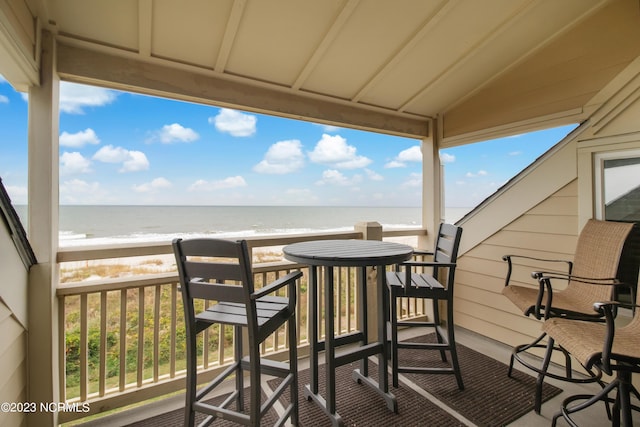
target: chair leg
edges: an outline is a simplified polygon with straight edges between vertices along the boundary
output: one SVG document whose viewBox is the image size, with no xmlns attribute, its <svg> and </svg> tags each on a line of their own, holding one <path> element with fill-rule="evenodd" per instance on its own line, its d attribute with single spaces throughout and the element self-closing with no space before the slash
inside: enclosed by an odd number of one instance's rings
<svg viewBox="0 0 640 427">
<path fill-rule="evenodd" d="M 250 395 L 249 414 L 251 422 L 251 425 L 256 427 L 260 425 L 261 410 L 261 366 L 259 345 L 255 343 L 250 343 L 250 367 L 251 365 L 250 374 Z"/>
<path fill-rule="evenodd" d="M 297 365 L 297 344 L 296 321 L 295 315 L 292 315 L 289 319 L 288 323 L 289 341 L 289 362 L 290 372 L 293 376 L 293 380 L 290 386 L 290 401 L 293 406 L 290 417 L 290 421 L 293 426 L 298 426 L 299 422 L 298 384 Z"/>
<path fill-rule="evenodd" d="M 507 375 L 509 377 L 511 377 L 515 360 L 517 359 L 524 365 L 528 367 L 526 363 L 522 359 L 517 356 L 519 353 L 524 352 L 532 348 L 539 347 L 543 347 L 543 345 L 538 344 L 546 337 L 546 333 L 542 333 L 541 335 L 532 342 L 528 344 L 524 344 L 520 345 L 514 347 L 511 354 L 509 367 Z"/>
<path fill-rule="evenodd" d="M 632 416 L 631 393 L 632 388 L 631 379 L 631 373 L 624 371 L 618 371 L 619 384 L 618 391 L 616 402 L 617 401 L 620 417 L 621 425 L 625 427 L 631 427 L 633 424 Z"/>
<path fill-rule="evenodd" d="M 244 412 L 244 378 L 241 361 L 243 356 L 242 335 L 242 328 L 238 326 L 234 326 L 234 359 L 237 363 L 237 367 L 235 375 L 236 387 L 237 394 L 236 403 L 237 411 Z M 219 326 L 223 328 L 223 325 Z"/>
<path fill-rule="evenodd" d="M 542 389 L 544 381 L 548 368 L 553 351 L 554 347 L 554 342 L 553 338 L 549 337 L 548 340 L 547 347 L 540 371 L 537 378 L 536 384 L 534 404 L 534 409 L 537 414 L 540 414 L 541 410 L 542 400 Z"/>
<path fill-rule="evenodd" d="M 447 301 L 447 328 L 448 342 L 449 348 L 451 355 L 451 361 L 454 371 L 459 390 L 464 390 L 464 386 L 458 359 L 457 352 L 455 337 L 453 315 L 453 302 L 450 298 Z"/>
<path fill-rule="evenodd" d="M 195 343 L 195 336 L 189 336 L 187 340 L 186 370 L 187 368 L 186 377 L 185 410 L 185 414 L 184 425 L 187 427 L 193 427 L 195 423 L 195 413 L 193 409 L 193 404 L 196 398 L 197 376 L 197 365 Z M 187 333 L 191 335 L 189 331 Z"/>
<path fill-rule="evenodd" d="M 390 309 L 391 341 L 392 375 L 392 385 L 397 388 L 399 386 L 398 371 L 399 366 L 398 357 L 398 330 L 397 319 L 397 296 L 394 290 L 391 288 L 390 297 Z"/>
<path fill-rule="evenodd" d="M 434 328 L 436 333 L 437 342 L 440 344 L 444 344 L 444 340 L 438 329 L 440 326 L 440 320 L 439 307 L 438 302 L 440 301 L 436 299 L 432 299 L 433 321 Z M 447 361 L 446 353 L 444 349 L 441 349 L 440 352 L 441 360 L 446 363 Z"/>
</svg>

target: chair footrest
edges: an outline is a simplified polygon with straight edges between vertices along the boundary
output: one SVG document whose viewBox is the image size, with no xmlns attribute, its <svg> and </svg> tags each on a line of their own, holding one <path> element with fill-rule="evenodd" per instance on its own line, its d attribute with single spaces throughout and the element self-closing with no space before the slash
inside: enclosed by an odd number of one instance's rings
<svg viewBox="0 0 640 427">
<path fill-rule="evenodd" d="M 193 408 L 195 411 L 203 413 L 209 415 L 214 419 L 218 418 L 233 421 L 241 424 L 248 425 L 250 421 L 250 417 L 249 415 L 230 410 L 220 406 L 216 406 L 200 402 L 193 402 Z"/>
<path fill-rule="evenodd" d="M 398 342 L 397 347 L 399 349 L 415 349 L 438 350 L 445 350 L 451 348 L 451 344 L 450 346 L 449 343 L 429 343 L 407 342 Z"/>
<path fill-rule="evenodd" d="M 418 321 L 398 321 L 397 324 L 398 326 L 413 327 L 434 327 L 437 325 L 436 324 L 432 322 Z"/>
<path fill-rule="evenodd" d="M 261 373 L 280 377 L 284 377 L 288 375 L 291 371 L 290 370 L 289 364 L 282 362 L 261 358 L 260 361 Z M 250 370 L 250 360 L 248 356 L 242 359 L 242 363 L 241 365 L 243 370 L 248 371 Z"/>
<path fill-rule="evenodd" d="M 456 374 L 455 370 L 452 368 L 438 368 L 418 367 L 398 366 L 398 373 L 413 373 L 422 374 L 426 373 L 431 374 Z"/>
</svg>

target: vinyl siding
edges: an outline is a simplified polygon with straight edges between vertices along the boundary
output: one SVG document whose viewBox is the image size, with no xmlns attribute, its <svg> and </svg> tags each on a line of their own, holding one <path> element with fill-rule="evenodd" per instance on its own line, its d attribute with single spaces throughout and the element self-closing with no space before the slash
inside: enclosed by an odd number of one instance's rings
<svg viewBox="0 0 640 427">
<path fill-rule="evenodd" d="M 4 220 L 0 216 L 0 270 L 1 274 L 0 285 L 0 402 L 28 402 L 28 389 L 27 338 L 28 310 L 27 305 L 28 271 L 22 260 Z M 0 412 L 0 426 L 7 426 L 11 427 L 26 425 L 26 418 L 23 413 L 15 412 Z"/>
<path fill-rule="evenodd" d="M 10 310 L 4 304 L 0 303 L 0 368 L 0 402 L 24 402 L 28 401 L 27 388 L 27 364 L 26 349 L 27 335 L 24 329 L 11 314 Z M 11 412 L 0 412 L 0 426 L 22 426 L 27 424 L 24 414 Z"/>
<path fill-rule="evenodd" d="M 460 257 L 456 276 L 455 301 L 455 318 L 458 325 L 477 332 L 493 339 L 513 345 L 524 342 L 539 335 L 540 327 L 539 321 L 527 318 L 501 294 L 507 270 L 506 263 L 501 259 L 504 254 L 519 254 L 552 259 L 571 259 L 577 240 L 578 219 L 577 212 L 577 184 L 575 180 L 558 191 L 508 224 Z M 529 262 L 514 269 L 511 280 L 526 285 L 537 286 L 531 277 L 531 271 L 544 268 L 544 264 Z"/>
</svg>

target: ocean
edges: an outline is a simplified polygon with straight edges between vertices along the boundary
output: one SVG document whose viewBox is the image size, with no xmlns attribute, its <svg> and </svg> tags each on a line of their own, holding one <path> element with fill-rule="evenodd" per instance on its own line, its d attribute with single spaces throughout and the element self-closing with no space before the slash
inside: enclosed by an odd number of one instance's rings
<svg viewBox="0 0 640 427">
<path fill-rule="evenodd" d="M 60 247 L 86 245 L 170 241 L 176 237 L 194 237 L 198 236 L 221 237 L 248 237 L 278 234 L 290 234 L 341 231 L 351 231 L 356 223 L 366 221 L 377 221 L 385 228 L 413 228 L 421 226 L 421 207 L 356 207 L 278 206 L 79 206 L 61 205 L 59 213 Z M 447 222 L 454 222 L 467 212 L 469 208 L 447 208 Z M 20 218 L 25 218 L 26 206 L 16 206 Z"/>
</svg>

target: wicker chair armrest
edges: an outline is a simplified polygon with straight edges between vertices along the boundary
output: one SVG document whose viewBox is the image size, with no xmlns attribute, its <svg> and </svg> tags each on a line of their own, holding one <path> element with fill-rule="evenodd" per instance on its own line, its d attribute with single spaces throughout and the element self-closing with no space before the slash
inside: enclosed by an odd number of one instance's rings
<svg viewBox="0 0 640 427">
<path fill-rule="evenodd" d="M 503 261 L 507 261 L 508 262 L 512 259 L 517 258 L 530 260 L 546 262 L 561 263 L 567 264 L 572 269 L 573 262 L 569 260 L 557 259 L 548 259 L 544 258 L 513 254 L 507 254 L 502 257 Z"/>
<path fill-rule="evenodd" d="M 304 274 L 300 271 L 296 271 L 288 274 L 279 278 L 273 282 L 266 286 L 254 292 L 251 296 L 252 299 L 257 299 L 272 293 L 286 285 L 293 287 L 295 286 L 295 281 Z M 295 301 L 295 297 L 296 293 L 294 287 L 289 293 L 289 298 Z"/>
<path fill-rule="evenodd" d="M 621 282 L 616 278 L 599 278 L 585 277 L 556 272 L 534 271 L 531 274 L 534 279 L 542 280 L 541 279 L 575 281 L 588 284 L 612 286 L 629 286 L 625 283 Z"/>
<path fill-rule="evenodd" d="M 503 261 L 507 262 L 508 270 L 505 279 L 505 286 L 509 285 L 511 275 L 513 270 L 513 266 L 512 259 L 523 259 L 537 261 L 553 263 L 562 263 L 567 264 L 568 274 L 571 274 L 573 267 L 573 262 L 568 260 L 554 259 L 547 259 L 536 257 L 527 256 L 525 255 L 507 254 L 502 257 Z"/>
<path fill-rule="evenodd" d="M 608 301 L 604 302 L 600 302 L 594 303 L 594 310 L 603 314 L 605 314 L 605 310 L 608 310 L 614 313 L 616 308 L 626 308 L 634 310 L 637 308 L 640 308 L 640 305 L 637 304 L 625 303 L 618 301 Z"/>
<path fill-rule="evenodd" d="M 597 286 L 612 286 L 627 287 L 631 290 L 631 295 L 635 298 L 633 287 L 614 278 L 589 278 L 567 274 L 552 272 L 535 271 L 531 274 L 534 279 L 537 279 L 540 287 L 538 296 L 534 310 L 534 314 L 538 320 L 542 318 L 542 300 L 545 299 L 545 307 L 552 307 L 553 290 L 552 281 L 557 280 L 574 281 Z M 547 310 L 545 310 L 545 319 L 547 315 Z M 546 292 L 546 300 L 544 295 Z"/>
</svg>

